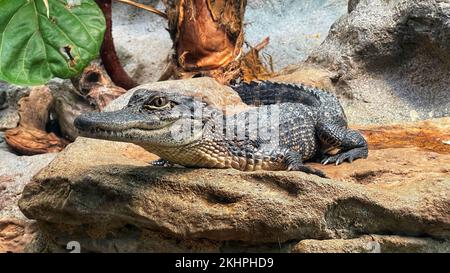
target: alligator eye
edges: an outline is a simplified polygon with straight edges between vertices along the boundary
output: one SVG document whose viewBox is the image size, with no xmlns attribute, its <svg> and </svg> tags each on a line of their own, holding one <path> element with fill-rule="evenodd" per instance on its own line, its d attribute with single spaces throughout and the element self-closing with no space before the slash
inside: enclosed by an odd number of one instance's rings
<svg viewBox="0 0 450 273">
<path fill-rule="evenodd" d="M 164 107 L 168 102 L 166 98 L 162 97 L 159 97 L 152 100 L 152 104 L 156 107 L 161 108 L 159 107 Z"/>
<path fill-rule="evenodd" d="M 170 105 L 170 101 L 167 98 L 163 97 L 156 97 L 153 99 L 148 103 L 144 105 L 144 108 L 149 109 L 159 109 L 164 108 Z"/>
</svg>

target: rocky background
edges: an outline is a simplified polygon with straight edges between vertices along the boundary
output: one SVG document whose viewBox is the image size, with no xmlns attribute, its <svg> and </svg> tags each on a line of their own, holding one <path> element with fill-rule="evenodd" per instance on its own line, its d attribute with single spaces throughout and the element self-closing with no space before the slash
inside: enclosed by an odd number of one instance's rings
<svg viewBox="0 0 450 273">
<path fill-rule="evenodd" d="M 370 157 L 348 165 L 320 167 L 333 179 L 322 179 L 301 173 L 275 172 L 243 173 L 231 170 L 197 170 L 152 168 L 147 164 L 156 157 L 133 145 L 79 138 L 59 154 L 51 153 L 34 156 L 20 156 L 10 150 L 2 139 L 4 129 L 15 128 L 20 121 L 18 101 L 29 96 L 32 89 L 0 84 L 0 252 L 65 252 L 68 241 L 80 241 L 83 251 L 104 252 L 174 252 L 187 251 L 204 252 L 263 251 L 286 252 L 370 252 L 377 248 L 383 252 L 450 252 L 450 54 L 450 5 L 448 1 L 430 0 L 349 0 L 298 1 L 248 0 L 246 35 L 249 44 L 255 44 L 268 35 L 272 39 L 264 52 L 278 74 L 273 80 L 308 84 L 334 92 L 339 96 L 352 126 L 361 130 L 370 143 Z M 166 67 L 171 45 L 163 20 L 157 16 L 117 3 L 114 7 L 114 38 L 122 61 L 129 74 L 141 83 L 154 82 Z M 70 140 L 77 138 L 70 121 L 78 110 L 70 102 L 78 98 L 70 81 L 54 80 L 43 93 L 54 98 L 60 133 Z M 237 103 L 225 94 L 233 92 L 209 79 L 195 79 L 187 81 L 155 83 L 151 88 L 175 88 L 194 91 L 202 90 L 219 104 Z M 133 91 L 113 102 L 108 108 L 122 107 Z M 90 104 L 77 103 L 76 107 L 89 110 Z M 159 1 L 140 1 L 161 7 Z"/>
</svg>

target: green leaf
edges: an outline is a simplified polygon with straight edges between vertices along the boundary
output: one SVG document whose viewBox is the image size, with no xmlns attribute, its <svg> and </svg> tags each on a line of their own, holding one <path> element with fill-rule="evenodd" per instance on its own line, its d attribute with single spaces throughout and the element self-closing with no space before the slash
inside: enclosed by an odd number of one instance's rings
<svg viewBox="0 0 450 273">
<path fill-rule="evenodd" d="M 98 56 L 105 30 L 105 17 L 94 0 L 80 0 L 76 1 L 56 0 L 48 0 L 49 12 L 49 17 L 47 17 L 47 9 L 43 0 L 0 0 L 0 80 L 20 85 L 37 85 L 44 84 L 54 77 L 65 78 L 70 78 L 80 74 L 89 63 Z M 67 4 L 74 2 L 78 5 Z"/>
</svg>

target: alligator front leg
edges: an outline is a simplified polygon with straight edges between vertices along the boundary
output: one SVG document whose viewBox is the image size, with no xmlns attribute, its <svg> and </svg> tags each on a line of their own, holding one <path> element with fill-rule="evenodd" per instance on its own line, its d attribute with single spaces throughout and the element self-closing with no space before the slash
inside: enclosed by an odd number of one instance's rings
<svg viewBox="0 0 450 273">
<path fill-rule="evenodd" d="M 287 170 L 290 171 L 299 171 L 307 173 L 316 175 L 320 177 L 327 178 L 326 174 L 319 170 L 310 167 L 303 164 L 302 159 L 302 157 L 300 153 L 292 151 L 289 151 L 285 156 L 285 163 L 287 166 Z"/>
<path fill-rule="evenodd" d="M 357 131 L 345 128 L 334 126 L 319 128 L 318 132 L 320 141 L 326 145 L 340 149 L 339 153 L 335 155 L 329 156 L 325 156 L 320 162 L 325 165 L 334 163 L 338 165 L 346 161 L 350 162 L 350 163 L 357 159 L 363 158 L 367 158 L 368 154 L 368 145 L 362 134 Z"/>
</svg>

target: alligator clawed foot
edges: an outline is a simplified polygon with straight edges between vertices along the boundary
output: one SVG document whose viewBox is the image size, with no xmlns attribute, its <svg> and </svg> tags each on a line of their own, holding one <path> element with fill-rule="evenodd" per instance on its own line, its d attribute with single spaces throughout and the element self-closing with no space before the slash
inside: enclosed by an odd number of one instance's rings
<svg viewBox="0 0 450 273">
<path fill-rule="evenodd" d="M 162 159 L 157 159 L 159 160 L 152 161 L 151 164 L 152 166 L 161 167 L 172 167 L 175 165 L 169 161 Z"/>
<path fill-rule="evenodd" d="M 325 158 L 320 162 L 324 165 L 331 164 L 335 163 L 335 165 L 339 165 L 344 162 L 347 161 L 350 163 L 357 159 L 363 158 L 367 158 L 367 149 L 365 148 L 358 148 L 351 150 L 331 156 Z"/>
<path fill-rule="evenodd" d="M 328 178 L 326 174 L 325 173 L 321 171 L 310 167 L 302 164 L 293 164 L 288 167 L 288 171 L 299 171 L 310 174 L 313 174 L 323 178 Z"/>
</svg>

